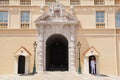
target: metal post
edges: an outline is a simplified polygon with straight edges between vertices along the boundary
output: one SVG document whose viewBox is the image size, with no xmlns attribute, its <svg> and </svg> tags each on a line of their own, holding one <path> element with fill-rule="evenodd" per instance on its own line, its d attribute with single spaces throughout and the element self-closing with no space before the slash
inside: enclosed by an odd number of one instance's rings
<svg viewBox="0 0 120 80">
<path fill-rule="evenodd" d="M 77 45 L 78 46 L 79 58 L 78 57 L 79 61 L 78 59 L 79 63 L 78 70 L 78 74 L 81 74 L 81 70 L 80 59 L 80 49 L 81 45 L 79 41 Z"/>
<path fill-rule="evenodd" d="M 36 60 L 36 51 L 37 43 L 35 41 L 33 45 L 34 47 L 34 61 L 33 70 L 33 74 L 34 74 L 38 73 L 36 71 L 36 62 L 35 64 Z"/>
</svg>

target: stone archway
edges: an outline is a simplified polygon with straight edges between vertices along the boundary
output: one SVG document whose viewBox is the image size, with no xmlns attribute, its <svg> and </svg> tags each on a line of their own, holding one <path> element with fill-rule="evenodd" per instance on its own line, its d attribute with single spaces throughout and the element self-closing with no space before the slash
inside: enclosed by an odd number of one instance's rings
<svg viewBox="0 0 120 80">
<path fill-rule="evenodd" d="M 46 44 L 46 71 L 68 71 L 68 42 L 66 38 L 62 35 L 58 34 L 55 34 L 51 36 L 47 39 Z"/>
<path fill-rule="evenodd" d="M 50 5 L 49 11 L 48 13 L 44 13 L 44 7 L 41 7 L 41 10 L 43 14 L 38 18 L 37 18 L 35 22 L 38 34 L 38 39 L 37 54 L 38 54 L 37 56 L 37 60 L 38 64 L 37 62 L 38 67 L 37 68 L 37 72 L 41 72 L 46 71 L 46 65 L 47 67 L 46 62 L 46 42 L 50 36 L 56 34 L 56 35 L 59 34 L 63 35 L 67 40 L 68 42 L 68 54 L 69 52 L 68 57 L 68 71 L 72 71 L 72 72 L 76 70 L 75 67 L 76 63 L 75 65 L 75 51 L 76 35 L 75 37 L 76 27 L 77 27 L 79 22 L 76 17 L 72 14 L 72 15 L 67 13 L 65 10 L 64 6 L 63 5 L 59 3 L 56 3 L 51 6 Z M 73 11 L 75 10 L 71 9 L 73 13 Z M 57 10 L 57 14 L 56 12 Z"/>
</svg>

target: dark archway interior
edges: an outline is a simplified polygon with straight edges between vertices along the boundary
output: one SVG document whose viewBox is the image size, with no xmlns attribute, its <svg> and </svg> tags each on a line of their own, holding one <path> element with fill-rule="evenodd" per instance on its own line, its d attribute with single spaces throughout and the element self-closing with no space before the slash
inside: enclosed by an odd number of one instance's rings
<svg viewBox="0 0 120 80">
<path fill-rule="evenodd" d="M 91 68 L 90 63 L 93 57 L 96 62 L 96 59 L 94 55 L 91 56 L 89 56 L 89 73 L 91 73 Z M 95 66 L 95 74 L 96 72 L 96 64 Z"/>
<path fill-rule="evenodd" d="M 46 71 L 67 71 L 68 69 L 68 43 L 67 39 L 63 36 L 59 34 L 54 34 L 56 35 L 52 35 L 51 38 L 50 36 L 46 42 Z"/>
<path fill-rule="evenodd" d="M 19 56 L 18 61 L 18 74 L 24 74 L 25 72 L 25 56 Z"/>
</svg>

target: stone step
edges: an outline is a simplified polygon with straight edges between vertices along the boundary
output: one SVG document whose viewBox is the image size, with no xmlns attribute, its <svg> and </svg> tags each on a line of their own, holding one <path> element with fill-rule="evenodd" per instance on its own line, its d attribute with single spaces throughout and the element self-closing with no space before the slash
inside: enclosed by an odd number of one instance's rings
<svg viewBox="0 0 120 80">
<path fill-rule="evenodd" d="M 79 74 L 71 72 L 65 72 L 67 71 L 60 72 L 55 71 L 51 72 L 48 72 L 38 73 L 34 75 L 0 75 L 0 80 L 120 80 L 120 76 L 108 75 L 110 76 L 104 75 L 98 75 L 84 74 Z"/>
</svg>

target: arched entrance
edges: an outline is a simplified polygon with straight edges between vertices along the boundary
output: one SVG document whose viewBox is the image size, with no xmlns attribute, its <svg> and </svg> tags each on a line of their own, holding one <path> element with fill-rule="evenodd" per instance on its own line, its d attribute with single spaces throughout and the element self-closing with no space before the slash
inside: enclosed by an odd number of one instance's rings
<svg viewBox="0 0 120 80">
<path fill-rule="evenodd" d="M 95 62 L 96 63 L 96 58 L 93 54 L 92 56 L 89 56 L 89 73 L 92 73 L 91 62 L 91 60 L 94 60 Z M 95 75 L 96 73 L 96 64 L 95 65 Z"/>
<path fill-rule="evenodd" d="M 25 56 L 20 55 L 18 59 L 18 74 L 24 74 L 25 72 Z"/>
<path fill-rule="evenodd" d="M 47 39 L 46 44 L 46 71 L 68 71 L 68 43 L 67 39 L 63 36 L 59 34 L 56 34 L 51 36 Z"/>
</svg>

